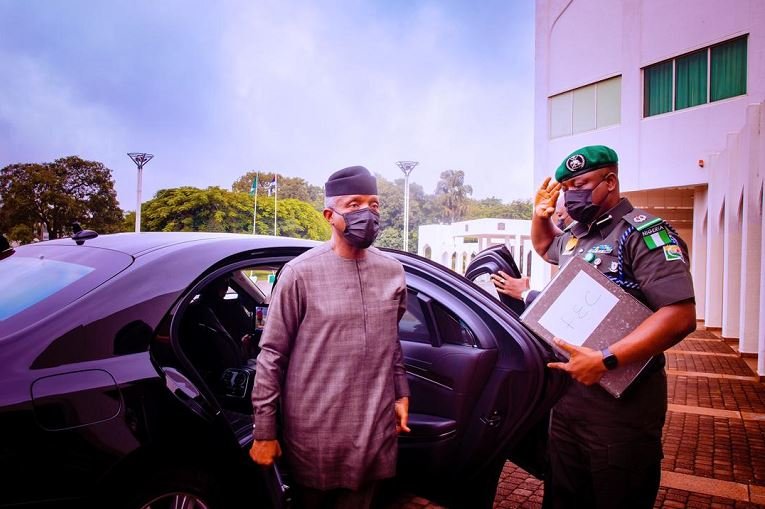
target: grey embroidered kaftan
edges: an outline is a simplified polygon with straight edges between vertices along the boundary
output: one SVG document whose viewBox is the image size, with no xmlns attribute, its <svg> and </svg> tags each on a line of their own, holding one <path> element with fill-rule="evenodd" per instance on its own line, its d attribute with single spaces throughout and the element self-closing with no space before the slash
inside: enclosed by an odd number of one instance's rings
<svg viewBox="0 0 765 509">
<path fill-rule="evenodd" d="M 254 412 L 254 437 L 260 440 L 277 438 L 276 405 L 281 405 L 282 442 L 284 455 L 296 480 L 300 485 L 320 489 L 345 488 L 356 489 L 362 482 L 394 476 L 397 453 L 394 400 L 409 394 L 398 335 L 398 321 L 405 310 L 406 287 L 401 263 L 373 248 L 367 249 L 364 259 L 352 260 L 341 258 L 327 243 L 303 254 L 285 265 L 274 291 L 257 361 L 257 371 L 252 397 Z"/>
</svg>

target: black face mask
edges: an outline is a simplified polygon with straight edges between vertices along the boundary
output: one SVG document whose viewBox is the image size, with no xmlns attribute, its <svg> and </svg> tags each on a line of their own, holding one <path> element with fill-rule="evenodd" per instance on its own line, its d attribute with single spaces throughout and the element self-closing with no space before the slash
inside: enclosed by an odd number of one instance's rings
<svg viewBox="0 0 765 509">
<path fill-rule="evenodd" d="M 376 238 L 379 232 L 379 213 L 375 212 L 368 208 L 364 208 L 355 211 L 343 214 L 332 209 L 336 213 L 343 217 L 346 225 L 343 234 L 344 238 L 353 246 L 360 249 L 365 249 L 372 245 Z"/>
<path fill-rule="evenodd" d="M 589 224 L 597 217 L 600 210 L 600 205 L 592 203 L 592 195 L 595 189 L 606 180 L 605 179 L 592 189 L 577 189 L 565 191 L 565 206 L 568 213 L 571 218 L 583 224 Z"/>
</svg>

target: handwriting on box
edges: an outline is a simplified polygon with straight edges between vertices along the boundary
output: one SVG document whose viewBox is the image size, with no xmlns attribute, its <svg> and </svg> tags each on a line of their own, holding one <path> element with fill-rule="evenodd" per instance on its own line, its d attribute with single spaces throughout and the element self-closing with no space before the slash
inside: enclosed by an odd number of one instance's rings
<svg viewBox="0 0 765 509">
<path fill-rule="evenodd" d="M 570 343 L 581 346 L 616 305 L 619 299 L 584 272 L 580 272 L 573 278 L 571 282 L 541 317 L 538 322 L 552 334 Z"/>
</svg>

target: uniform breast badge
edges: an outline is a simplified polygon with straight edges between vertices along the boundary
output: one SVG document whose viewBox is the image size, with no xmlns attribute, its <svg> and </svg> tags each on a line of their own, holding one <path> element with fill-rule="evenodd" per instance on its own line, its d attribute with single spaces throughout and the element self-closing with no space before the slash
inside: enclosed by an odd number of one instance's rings
<svg viewBox="0 0 765 509">
<path fill-rule="evenodd" d="M 578 243 L 578 238 L 571 236 L 573 237 L 569 238 L 565 246 L 565 250 L 563 254 L 571 254 L 577 245 Z"/>
</svg>

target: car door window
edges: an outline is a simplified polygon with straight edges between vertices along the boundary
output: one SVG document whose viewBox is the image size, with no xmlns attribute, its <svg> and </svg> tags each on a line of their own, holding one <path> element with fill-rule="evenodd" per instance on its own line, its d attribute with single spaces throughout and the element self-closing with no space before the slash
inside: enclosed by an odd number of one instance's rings
<svg viewBox="0 0 765 509">
<path fill-rule="evenodd" d="M 464 321 L 454 315 L 438 302 L 428 299 L 430 304 L 426 306 L 423 300 L 419 298 L 417 292 L 410 290 L 407 299 L 407 309 L 399 323 L 400 340 L 432 344 L 449 344 L 475 347 L 477 343 L 473 334 Z"/>
<path fill-rule="evenodd" d="M 431 306 L 434 316 L 434 323 L 437 324 L 442 343 L 474 347 L 477 345 L 475 337 L 473 333 L 463 321 L 446 310 L 441 304 L 434 302 Z"/>
<path fill-rule="evenodd" d="M 423 307 L 415 292 L 409 291 L 407 301 L 407 309 L 399 323 L 399 335 L 402 340 L 424 343 L 431 343 L 431 338 L 433 333 L 426 324 L 425 316 Z"/>
</svg>

